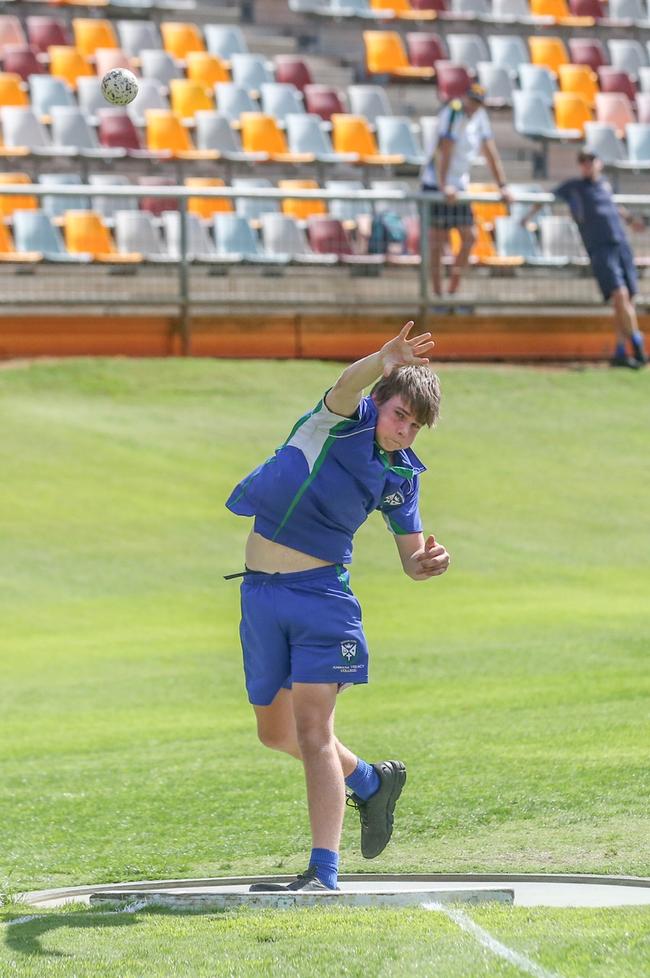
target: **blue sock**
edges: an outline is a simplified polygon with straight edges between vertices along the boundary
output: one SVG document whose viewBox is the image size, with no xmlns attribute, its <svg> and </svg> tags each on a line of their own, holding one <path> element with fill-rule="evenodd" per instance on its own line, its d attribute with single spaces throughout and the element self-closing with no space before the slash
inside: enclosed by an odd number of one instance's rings
<svg viewBox="0 0 650 978">
<path fill-rule="evenodd" d="M 624 359 L 626 356 L 626 350 L 624 341 L 618 341 L 615 350 L 615 358 L 620 359 Z"/>
<path fill-rule="evenodd" d="M 379 788 L 381 783 L 378 773 L 370 764 L 359 758 L 355 770 L 345 780 L 346 785 L 360 798 L 364 801 L 368 800 Z"/>
<path fill-rule="evenodd" d="M 644 338 L 643 334 L 639 331 L 634 331 L 632 335 L 631 340 L 633 348 L 635 355 L 640 356 L 644 355 Z"/>
<path fill-rule="evenodd" d="M 314 848 L 311 852 L 310 861 L 309 865 L 315 867 L 317 878 L 326 886 L 331 889 L 335 889 L 337 884 L 339 857 L 338 852 L 322 848 Z"/>
</svg>

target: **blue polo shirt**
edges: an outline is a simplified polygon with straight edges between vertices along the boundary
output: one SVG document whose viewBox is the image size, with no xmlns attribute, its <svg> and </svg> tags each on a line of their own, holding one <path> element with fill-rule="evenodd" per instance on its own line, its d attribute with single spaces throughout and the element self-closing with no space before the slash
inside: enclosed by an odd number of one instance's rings
<svg viewBox="0 0 650 978">
<path fill-rule="evenodd" d="M 554 189 L 554 194 L 566 201 L 577 224 L 586 249 L 590 253 L 604 245 L 621 243 L 627 240 L 616 204 L 614 203 L 610 185 L 604 179 L 592 180 L 577 178 L 566 181 Z"/>
<path fill-rule="evenodd" d="M 344 418 L 328 410 L 323 397 L 314 409 L 297 421 L 284 444 L 269 458 L 236 486 L 225 505 L 234 514 L 255 518 L 254 529 L 265 538 L 332 563 L 348 563 L 352 560 L 353 535 L 372 511 L 380 510 L 390 531 L 396 534 L 418 533 L 422 530 L 418 504 L 420 474 L 426 469 L 411 449 L 392 452 L 392 459 L 375 441 L 377 409 L 372 397 L 364 397 L 353 418 Z"/>
</svg>

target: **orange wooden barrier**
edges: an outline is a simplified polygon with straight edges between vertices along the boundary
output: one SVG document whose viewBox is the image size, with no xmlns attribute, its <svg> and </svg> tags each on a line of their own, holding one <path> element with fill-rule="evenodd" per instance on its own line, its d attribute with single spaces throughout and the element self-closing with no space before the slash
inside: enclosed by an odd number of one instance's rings
<svg viewBox="0 0 650 978">
<path fill-rule="evenodd" d="M 429 317 L 426 325 L 417 315 L 417 311 L 406 309 L 403 316 L 358 316 L 291 314 L 272 316 L 249 315 L 199 317 L 192 319 L 190 355 L 236 358 L 313 358 L 351 360 L 378 348 L 409 315 L 415 319 L 418 327 L 432 330 L 436 341 L 435 359 L 473 361 L 516 360 L 564 361 L 605 359 L 611 354 L 614 336 L 611 316 L 501 316 L 497 315 Z M 0 358 L 51 356 L 113 355 L 158 357 L 183 355 L 177 321 L 166 316 L 76 316 L 72 314 L 64 316 L 0 316 Z M 650 315 L 640 316 L 640 328 L 650 332 Z"/>
</svg>

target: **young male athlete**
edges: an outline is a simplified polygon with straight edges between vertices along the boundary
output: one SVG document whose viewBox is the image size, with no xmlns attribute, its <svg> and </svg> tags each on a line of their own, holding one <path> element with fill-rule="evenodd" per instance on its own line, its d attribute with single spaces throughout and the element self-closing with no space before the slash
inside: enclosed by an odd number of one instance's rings
<svg viewBox="0 0 650 978">
<path fill-rule="evenodd" d="M 346 784 L 360 815 L 362 855 L 372 859 L 384 849 L 392 834 L 394 808 L 406 779 L 405 764 L 395 760 L 370 765 L 342 745 L 333 732 L 336 695 L 345 686 L 368 682 L 368 654 L 359 605 L 351 590 L 346 566 L 352 559 L 352 536 L 371 512 L 379 509 L 394 537 L 404 571 L 415 580 L 425 580 L 447 571 L 451 557 L 432 535 L 424 539 L 418 506 L 419 476 L 425 469 L 410 447 L 422 425 L 433 426 L 439 414 L 440 386 L 426 355 L 434 347 L 430 332 L 408 339 L 412 321 L 377 352 L 350 365 L 314 409 L 297 421 L 284 444 L 235 488 L 226 504 L 233 513 L 256 518 L 246 545 L 245 566 L 241 591 L 242 617 L 240 631 L 248 696 L 256 714 L 259 739 L 267 746 L 300 758 L 304 767 L 313 846 L 307 871 L 290 884 L 256 883 L 251 890 L 336 890 Z M 373 383 L 370 397 L 363 393 Z"/>
</svg>

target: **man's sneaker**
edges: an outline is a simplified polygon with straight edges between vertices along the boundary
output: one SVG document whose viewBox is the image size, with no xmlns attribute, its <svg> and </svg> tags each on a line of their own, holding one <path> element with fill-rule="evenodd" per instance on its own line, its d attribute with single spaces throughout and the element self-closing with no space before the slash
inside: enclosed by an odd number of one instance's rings
<svg viewBox="0 0 650 978">
<path fill-rule="evenodd" d="M 643 365 L 639 361 L 631 357 L 623 356 L 615 356 L 610 361 L 610 366 L 627 368 L 635 370 L 640 368 Z"/>
<path fill-rule="evenodd" d="M 391 838 L 393 827 L 393 815 L 396 803 L 401 793 L 406 780 L 406 766 L 400 761 L 383 761 L 373 765 L 380 779 L 380 786 L 376 793 L 365 801 L 352 792 L 346 801 L 358 810 L 361 824 L 361 854 L 367 859 L 375 858 L 383 851 Z"/>
<path fill-rule="evenodd" d="M 335 892 L 332 889 L 326 886 L 316 877 L 316 868 L 310 865 L 306 872 L 297 876 L 296 880 L 288 884 L 281 884 L 270 882 L 262 882 L 252 884 L 249 889 L 250 892 L 270 892 L 289 891 L 312 892 Z M 338 887 L 334 889 L 338 891 Z"/>
</svg>

